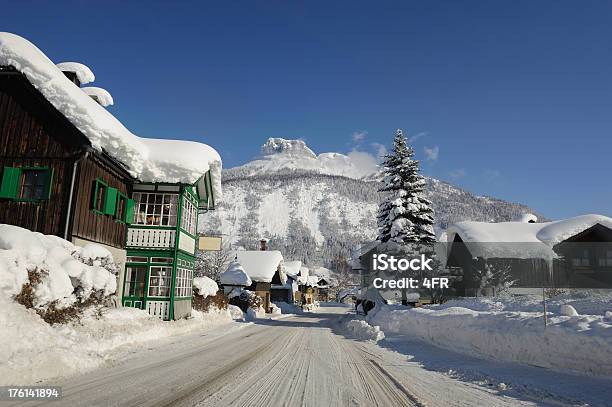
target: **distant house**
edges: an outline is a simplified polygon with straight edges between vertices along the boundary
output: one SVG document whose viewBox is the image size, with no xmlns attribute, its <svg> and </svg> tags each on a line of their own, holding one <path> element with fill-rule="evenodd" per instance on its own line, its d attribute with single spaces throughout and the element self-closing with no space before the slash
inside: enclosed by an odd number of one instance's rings
<svg viewBox="0 0 612 407">
<path fill-rule="evenodd" d="M 294 303 L 296 300 L 296 293 L 299 295 L 297 280 L 301 266 L 301 261 L 290 261 L 288 262 L 284 262 L 284 267 L 286 278 L 285 284 L 272 284 L 271 289 L 271 300 L 274 302 L 279 302 Z"/>
<path fill-rule="evenodd" d="M 329 301 L 329 292 L 330 286 L 328 282 L 325 278 L 319 278 L 317 282 L 318 294 L 318 301 L 322 301 L 325 302 Z"/>
<path fill-rule="evenodd" d="M 460 222 L 449 227 L 446 234 L 445 259 L 447 267 L 456 275 L 461 277 L 455 287 L 457 295 L 473 295 L 482 294 L 482 288 L 478 286 L 478 272 L 488 267 L 492 270 L 507 270 L 514 282 L 512 288 L 513 292 L 526 292 L 535 287 L 612 288 L 612 218 L 600 215 L 583 215 L 572 218 L 550 222 L 534 223 L 532 218 L 527 217 L 521 221 L 492 223 L 478 222 Z"/>
<path fill-rule="evenodd" d="M 315 275 L 310 275 L 310 271 L 308 267 L 303 266 L 300 268 L 300 272 L 297 279 L 299 298 L 296 300 L 303 306 L 308 306 L 314 304 L 318 301 L 318 285 L 319 277 Z"/>
<path fill-rule="evenodd" d="M 236 252 L 236 258 L 252 282 L 250 286 L 245 288 L 260 296 L 263 302 L 265 311 L 271 313 L 271 302 L 272 286 L 284 285 L 287 281 L 283 264 L 283 257 L 280 251 L 270 251 L 266 250 L 250 251 L 240 250 Z"/>
<path fill-rule="evenodd" d="M 198 142 L 142 138 L 133 134 L 104 107 L 113 103 L 111 95 L 102 89 L 80 86 L 94 80 L 92 71 L 82 64 L 71 62 L 55 65 L 33 44 L 14 34 L 0 32 L 0 222 L 19 226 L 38 232 L 60 236 L 80 246 L 92 242 L 106 247 L 120 267 L 117 295 L 123 305 L 145 309 L 164 320 L 181 318 L 190 314 L 198 214 L 214 209 L 221 194 L 221 160 L 215 149 Z"/>
</svg>

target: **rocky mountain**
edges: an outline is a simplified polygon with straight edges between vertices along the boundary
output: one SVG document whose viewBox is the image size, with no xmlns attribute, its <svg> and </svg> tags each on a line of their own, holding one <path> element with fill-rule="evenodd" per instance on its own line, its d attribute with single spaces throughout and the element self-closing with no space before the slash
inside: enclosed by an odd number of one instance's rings
<svg viewBox="0 0 612 407">
<path fill-rule="evenodd" d="M 247 248 L 257 248 L 259 238 L 268 237 L 270 248 L 282 250 L 286 258 L 327 267 L 333 259 L 349 256 L 351 248 L 358 244 L 373 240 L 376 236 L 376 213 L 380 196 L 375 163 L 366 157 L 333 153 L 316 154 L 300 140 L 269 139 L 261 148 L 261 156 L 242 166 L 224 170 L 223 178 L 224 200 L 215 213 L 206 215 L 204 229 L 222 233 L 226 242 Z M 535 213 L 526 206 L 489 197 L 477 196 L 445 182 L 428 178 L 428 196 L 433 202 L 436 215 L 436 229 L 442 230 L 452 223 L 463 220 L 496 221 L 510 221 L 525 213 Z"/>
</svg>

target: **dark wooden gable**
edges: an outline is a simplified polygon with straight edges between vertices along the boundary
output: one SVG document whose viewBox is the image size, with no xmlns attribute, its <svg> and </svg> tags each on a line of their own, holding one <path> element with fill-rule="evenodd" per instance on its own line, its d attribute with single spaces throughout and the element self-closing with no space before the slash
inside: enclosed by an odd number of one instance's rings
<svg viewBox="0 0 612 407">
<path fill-rule="evenodd" d="M 62 115 L 18 72 L 0 71 L 0 172 L 6 167 L 21 168 L 33 167 L 50 168 L 53 173 L 53 183 L 50 190 L 49 199 L 38 202 L 28 202 L 0 199 L 0 223 L 12 224 L 42 233 L 63 236 L 68 207 L 69 185 L 74 160 L 84 152 L 90 145 L 89 141 Z"/>
<path fill-rule="evenodd" d="M 109 186 L 128 196 L 130 187 L 133 181 L 126 168 L 104 152 L 99 152 L 92 149 L 90 141 L 27 80 L 24 75 L 6 67 L 0 67 L 0 173 L 4 167 L 43 167 L 52 169 L 53 177 L 49 199 L 34 202 L 6 199 L 0 199 L 0 223 L 11 224 L 47 234 L 52 234 L 70 239 L 75 237 L 120 248 L 124 247 L 125 233 L 125 224 L 118 221 L 111 216 L 98 214 L 91 211 L 91 197 L 94 183 L 97 178 L 102 179 Z M 73 197 L 69 210 L 70 191 L 75 163 L 77 167 Z M 70 214 L 69 225 L 66 229 L 67 214 Z"/>
<path fill-rule="evenodd" d="M 591 227 L 573 236 L 564 240 L 560 245 L 566 242 L 576 243 L 581 242 L 612 242 L 612 229 L 608 228 L 598 223 Z"/>
</svg>

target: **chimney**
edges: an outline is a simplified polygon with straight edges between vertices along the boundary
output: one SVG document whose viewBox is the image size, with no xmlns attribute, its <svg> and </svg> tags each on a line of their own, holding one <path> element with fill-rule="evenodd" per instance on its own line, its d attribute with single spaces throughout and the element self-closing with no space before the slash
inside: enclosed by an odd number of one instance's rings
<svg viewBox="0 0 612 407">
<path fill-rule="evenodd" d="M 260 250 L 262 251 L 266 251 L 267 249 L 267 247 L 268 239 L 264 238 L 260 240 Z"/>
<path fill-rule="evenodd" d="M 81 84 L 79 80 L 76 72 L 70 71 L 62 71 L 67 78 L 78 86 L 80 87 Z"/>
</svg>

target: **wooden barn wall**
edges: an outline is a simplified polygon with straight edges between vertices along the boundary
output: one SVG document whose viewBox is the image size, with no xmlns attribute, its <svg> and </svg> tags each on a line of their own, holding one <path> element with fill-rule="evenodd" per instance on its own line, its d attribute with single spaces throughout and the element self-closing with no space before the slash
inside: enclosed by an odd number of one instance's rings
<svg viewBox="0 0 612 407">
<path fill-rule="evenodd" d="M 84 239 L 105 244 L 122 249 L 125 243 L 126 225 L 118 221 L 111 216 L 97 213 L 92 210 L 93 205 L 94 183 L 97 178 L 126 195 L 129 196 L 125 178 L 112 169 L 103 159 L 96 155 L 91 155 L 79 163 L 75 194 L 76 202 L 72 228 L 72 235 Z"/>
<path fill-rule="evenodd" d="M 0 88 L 0 172 L 4 166 L 15 167 L 40 166 L 53 168 L 54 173 L 50 199 L 39 202 L 22 202 L 0 199 L 0 223 L 12 224 L 46 234 L 63 236 L 69 190 L 69 183 L 74 158 L 80 146 L 68 146 L 59 142 L 50 135 L 56 132 L 66 132 L 57 120 L 41 117 L 38 110 L 29 105 L 27 99 L 16 98 L 4 88 Z"/>
</svg>

